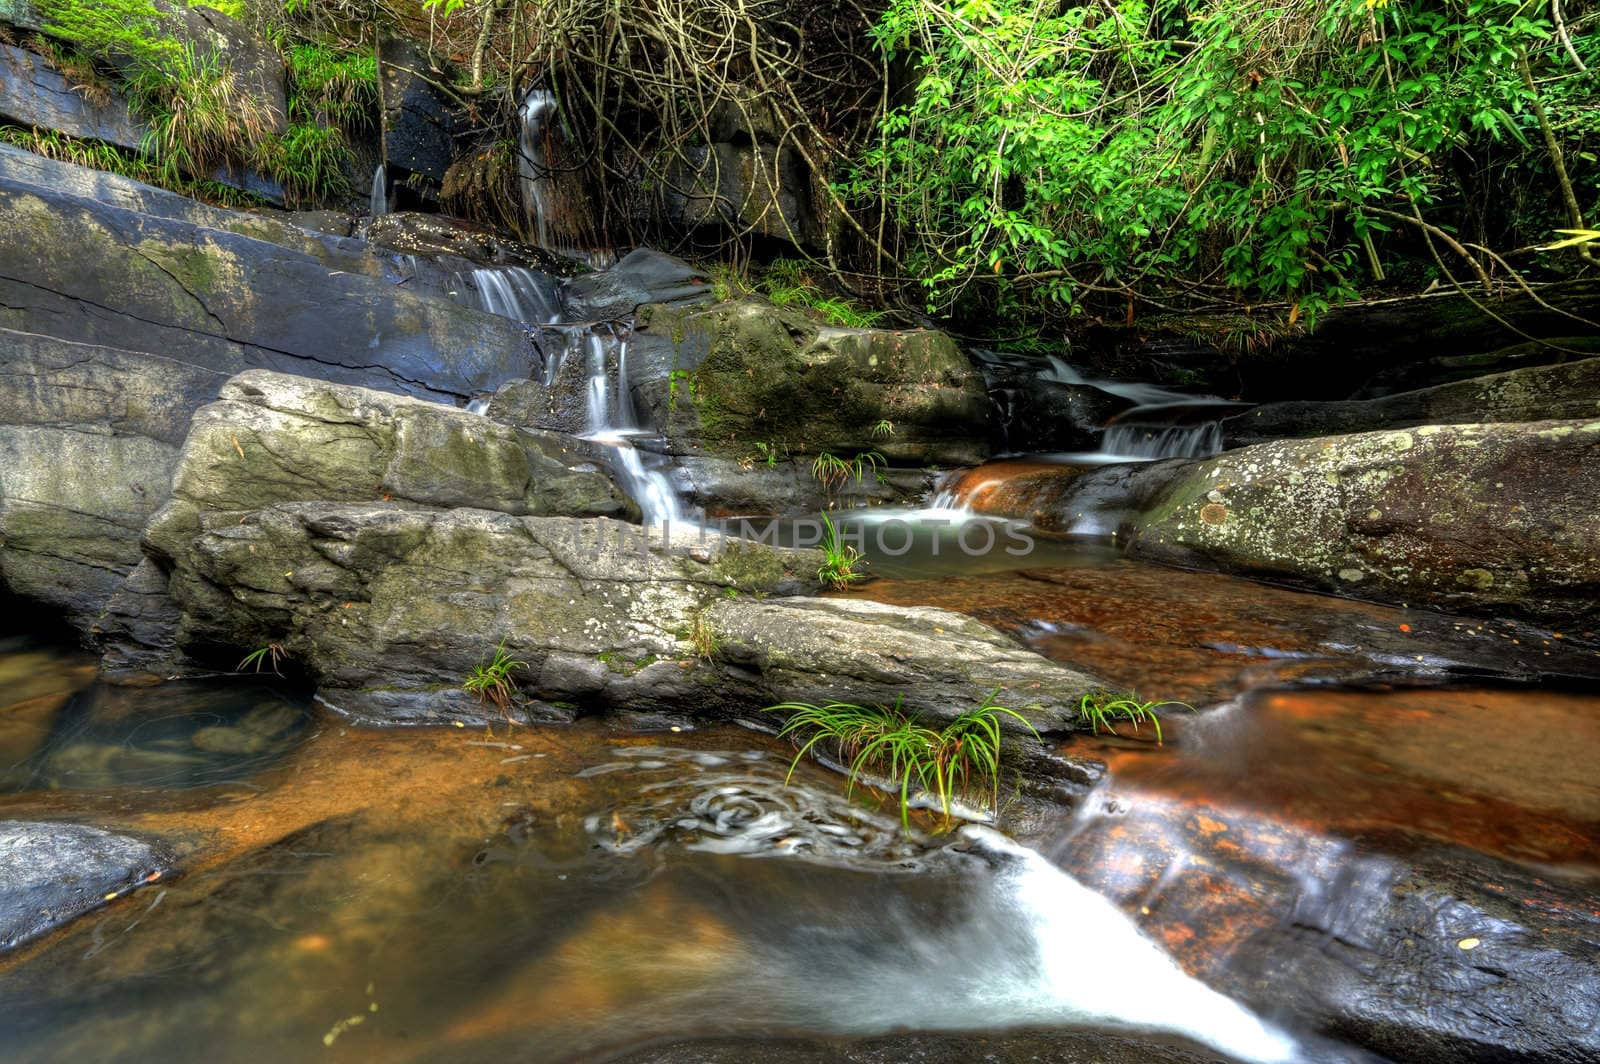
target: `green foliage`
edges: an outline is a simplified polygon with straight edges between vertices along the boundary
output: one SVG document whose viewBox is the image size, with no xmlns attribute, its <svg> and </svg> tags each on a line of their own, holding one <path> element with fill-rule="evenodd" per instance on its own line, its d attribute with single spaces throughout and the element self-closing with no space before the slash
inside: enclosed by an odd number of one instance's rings
<svg viewBox="0 0 1600 1064">
<path fill-rule="evenodd" d="M 244 656 L 236 667 L 235 671 L 242 672 L 249 668 L 258 674 L 265 664 L 274 674 L 281 675 L 279 668 L 280 663 L 288 655 L 282 643 L 272 642 Z"/>
<path fill-rule="evenodd" d="M 1087 292 L 1160 292 L 1175 275 L 1192 301 L 1289 301 L 1303 319 L 1356 294 L 1361 283 L 1381 269 L 1376 243 L 1397 223 L 1412 229 L 1411 212 L 1451 209 L 1467 194 L 1498 199 L 1518 185 L 1531 233 L 1546 233 L 1559 218 L 1555 183 L 1539 160 L 1535 91 L 1520 80 L 1516 56 L 1526 53 L 1539 69 L 1543 103 L 1569 157 L 1587 162 L 1580 198 L 1590 205 L 1599 194 L 1592 157 L 1600 132 L 1592 85 L 1556 42 L 1546 7 L 1518 0 L 1105 0 L 893 0 L 873 32 L 881 50 L 916 71 L 912 99 L 883 116 L 877 143 L 865 151 L 841 190 L 898 223 L 900 257 L 912 273 L 925 277 L 929 310 L 948 311 L 975 297 L 992 306 L 1020 298 L 1075 308 Z M 1600 61 L 1600 32 L 1572 36 L 1591 65 Z"/>
<path fill-rule="evenodd" d="M 886 418 L 880 420 L 871 427 L 870 432 L 871 436 L 876 439 L 885 439 L 893 437 L 896 431 L 893 422 Z"/>
<path fill-rule="evenodd" d="M 54 159 L 117 174 L 144 182 L 161 184 L 184 195 L 228 207 L 258 206 L 260 201 L 252 195 L 211 180 L 197 180 L 184 177 L 169 181 L 158 165 L 146 156 L 124 151 L 102 142 L 69 137 L 56 131 L 0 126 L 0 141 Z"/>
<path fill-rule="evenodd" d="M 824 490 L 830 493 L 836 492 L 853 480 L 858 488 L 862 485 L 868 472 L 872 474 L 876 483 L 879 477 L 879 468 L 887 463 L 882 454 L 871 450 L 846 460 L 829 452 L 818 453 L 812 464 L 812 476 L 823 485 Z"/>
<path fill-rule="evenodd" d="M 494 705 L 509 721 L 511 708 L 517 699 L 515 682 L 512 675 L 518 670 L 528 668 L 528 663 L 513 658 L 505 649 L 505 641 L 503 638 L 492 655 L 476 664 L 461 685 L 463 689 L 476 697 L 482 705 Z"/>
<path fill-rule="evenodd" d="M 36 0 L 36 6 L 48 33 L 72 44 L 75 50 L 96 61 L 104 63 L 128 63 L 136 67 L 155 67 L 176 58 L 181 47 L 175 40 L 161 33 L 162 14 L 150 0 Z"/>
<path fill-rule="evenodd" d="M 998 687 L 977 706 L 938 729 L 923 723 L 917 715 L 906 713 L 898 699 L 893 707 L 860 705 L 834 701 L 823 704 L 787 703 L 767 707 L 768 711 L 790 713 L 779 734 L 803 744 L 789 767 L 789 780 L 805 755 L 824 743 L 830 743 L 849 771 L 848 794 L 869 775 L 884 780 L 892 792 L 897 792 L 903 827 L 909 832 L 909 811 L 913 788 L 933 796 L 949 829 L 956 799 L 966 800 L 974 790 L 983 793 L 991 810 L 997 810 L 1002 739 L 1001 718 L 1012 718 L 1037 737 L 1038 733 L 1022 714 L 997 703 Z"/>
<path fill-rule="evenodd" d="M 859 568 L 866 564 L 857 549 L 852 545 L 843 543 L 842 538 L 831 519 L 825 512 L 818 514 L 823 524 L 823 533 L 819 548 L 824 553 L 824 564 L 818 568 L 818 580 L 826 587 L 835 590 L 845 590 L 853 583 L 868 578 Z"/>
<path fill-rule="evenodd" d="M 689 641 L 696 658 L 708 662 L 713 659 L 721 645 L 721 637 L 705 614 L 696 614 L 691 621 L 689 633 Z"/>
<path fill-rule="evenodd" d="M 1080 720 L 1091 725 L 1092 731 L 1097 734 L 1102 730 L 1114 735 L 1118 734 L 1113 723 L 1119 718 L 1132 724 L 1135 734 L 1147 723 L 1152 725 L 1157 744 L 1162 742 L 1161 724 L 1155 710 L 1165 706 L 1175 706 L 1193 711 L 1187 704 L 1178 702 L 1139 701 L 1134 694 L 1116 695 L 1104 691 L 1084 695 L 1080 702 Z"/>
<path fill-rule="evenodd" d="M 778 258 L 767 265 L 759 286 L 775 306 L 799 308 L 819 314 L 832 325 L 855 328 L 870 328 L 879 323 L 885 315 L 881 312 L 867 310 L 839 296 L 828 294 L 810 273 L 807 264 L 799 260 Z"/>
</svg>

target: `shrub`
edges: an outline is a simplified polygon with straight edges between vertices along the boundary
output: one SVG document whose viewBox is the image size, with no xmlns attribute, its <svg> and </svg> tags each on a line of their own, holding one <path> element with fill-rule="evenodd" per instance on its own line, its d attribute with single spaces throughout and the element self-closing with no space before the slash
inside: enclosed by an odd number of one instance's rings
<svg viewBox="0 0 1600 1064">
<path fill-rule="evenodd" d="M 826 587 L 835 590 L 846 590 L 851 584 L 868 578 L 858 567 L 866 565 L 859 552 L 853 545 L 844 544 L 831 518 L 825 513 L 818 514 L 823 524 L 823 533 L 819 548 L 824 553 L 824 564 L 818 568 L 818 580 Z"/>
</svg>

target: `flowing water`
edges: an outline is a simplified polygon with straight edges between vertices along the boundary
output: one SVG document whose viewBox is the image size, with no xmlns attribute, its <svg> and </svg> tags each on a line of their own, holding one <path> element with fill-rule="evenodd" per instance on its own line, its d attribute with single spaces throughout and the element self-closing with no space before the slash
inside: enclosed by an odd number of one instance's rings
<svg viewBox="0 0 1600 1064">
<path fill-rule="evenodd" d="M 792 747 L 733 726 L 633 735 L 589 719 L 565 728 L 359 730 L 251 677 L 145 688 L 102 688 L 86 659 L 28 639 L 0 645 L 8 705 L 0 708 L 1 818 L 80 820 L 161 839 L 176 853 L 179 872 L 0 960 L 1 1053 L 9 1060 L 669 1060 L 651 1046 L 721 1040 L 739 1060 L 778 1054 L 791 1039 L 892 1039 L 877 1059 L 966 1059 L 969 1032 L 986 1032 L 998 1060 L 1368 1060 L 1361 1052 L 1320 1038 L 1317 1007 L 1262 995 L 1241 974 L 1262 956 L 1299 956 L 1270 936 L 1377 904 L 1409 855 L 1442 843 L 1580 878 L 1596 874 L 1600 794 L 1585 768 L 1600 751 L 1598 699 L 1502 688 L 1372 690 L 1333 685 L 1410 676 L 1435 684 L 1486 667 L 1582 671 L 1594 648 L 1528 631 L 1259 587 L 1223 577 L 1158 570 L 1092 553 L 1039 568 L 957 576 L 924 557 L 866 592 L 885 601 L 945 605 L 1007 628 L 1044 653 L 1215 711 L 1169 711 L 1163 745 L 1134 730 L 1063 744 L 1106 761 L 1110 776 L 1078 809 L 1034 825 L 1026 847 L 986 827 L 938 835 L 927 817 L 905 832 L 892 808 L 843 793 L 839 777 L 807 761 L 787 780 Z"/>
</svg>

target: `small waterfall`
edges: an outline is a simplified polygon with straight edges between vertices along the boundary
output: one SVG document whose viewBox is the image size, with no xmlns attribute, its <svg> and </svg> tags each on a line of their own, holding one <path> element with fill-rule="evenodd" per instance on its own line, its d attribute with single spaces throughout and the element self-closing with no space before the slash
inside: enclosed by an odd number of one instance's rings
<svg viewBox="0 0 1600 1064">
<path fill-rule="evenodd" d="M 535 89 L 529 91 L 520 108 L 521 134 L 519 169 L 529 232 L 533 233 L 538 246 L 554 250 L 550 219 L 550 208 L 553 197 L 553 181 L 550 175 L 545 144 L 546 132 L 551 119 L 556 114 L 556 97 L 548 91 Z"/>
<path fill-rule="evenodd" d="M 624 490 L 640 507 L 645 525 L 685 524 L 679 497 L 662 458 L 653 455 L 650 464 L 634 441 L 648 433 L 639 426 L 631 394 L 631 385 L 627 373 L 627 339 L 590 331 L 587 336 L 586 438 L 608 448 L 613 456 L 612 466 Z M 608 368 L 614 352 L 617 371 L 614 389 Z M 553 378 L 559 372 L 560 356 L 553 367 L 547 367 L 547 375 Z"/>
<path fill-rule="evenodd" d="M 558 321 L 561 315 L 559 281 L 548 275 L 522 267 L 502 266 L 475 269 L 466 273 L 453 273 L 451 279 L 451 294 L 456 302 L 531 325 L 546 324 Z"/>
<path fill-rule="evenodd" d="M 386 184 L 386 166 L 380 162 L 375 170 L 371 185 L 369 209 L 371 218 L 375 219 L 389 213 Z"/>
<path fill-rule="evenodd" d="M 1118 422 L 1107 427 L 1101 440 L 1101 452 L 1131 460 L 1151 460 L 1174 457 L 1197 458 L 1215 455 L 1222 450 L 1222 429 L 1219 421 L 1211 420 L 1189 425 L 1142 423 L 1136 417 L 1141 412 L 1137 408 L 1125 415 L 1133 420 Z"/>
</svg>

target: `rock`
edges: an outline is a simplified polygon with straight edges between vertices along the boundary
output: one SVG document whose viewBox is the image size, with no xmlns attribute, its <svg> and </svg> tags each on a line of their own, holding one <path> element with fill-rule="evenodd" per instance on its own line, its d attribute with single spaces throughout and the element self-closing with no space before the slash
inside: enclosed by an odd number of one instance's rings
<svg viewBox="0 0 1600 1064">
<path fill-rule="evenodd" d="M 513 514 L 560 514 L 637 517 L 636 509 L 588 454 L 570 449 L 567 441 L 552 434 L 517 429 L 459 409 L 381 392 L 252 369 L 226 382 L 217 401 L 195 413 L 172 484 L 173 500 L 151 524 L 146 539 L 157 552 L 172 557 L 193 534 L 203 513 L 240 513 L 295 500 L 363 502 L 390 500 L 432 507 L 475 507 Z"/>
<path fill-rule="evenodd" d="M 1130 550 L 1137 556 L 1190 567 L 1212 568 L 1359 597 L 1468 612 L 1504 613 L 1554 624 L 1594 624 L 1600 568 L 1593 545 L 1600 540 L 1600 420 L 1447 426 L 1263 444 L 1186 464 L 1146 510 L 1131 522 Z"/>
<path fill-rule="evenodd" d="M 1069 872 L 1125 909 L 1191 973 L 1266 1015 L 1289 1013 L 1326 1035 L 1355 1043 L 1389 1058 L 1429 1064 L 1463 1061 L 1584 1061 L 1600 1057 L 1600 958 L 1592 893 L 1580 882 L 1564 882 L 1459 848 L 1429 848 L 1408 857 L 1369 855 L 1292 823 L 1199 802 L 1135 799 L 1115 815 L 1091 819 L 1057 857 Z"/>
<path fill-rule="evenodd" d="M 235 211 L 214 206 L 119 175 L 47 158 L 9 145 L 0 144 L 0 187 L 21 187 L 93 200 L 112 207 L 274 243 L 317 259 L 330 269 L 379 277 L 384 276 L 384 263 L 360 241 L 348 239 L 349 225 L 332 237 L 310 222 L 324 219 L 336 212 L 305 212 Z"/>
<path fill-rule="evenodd" d="M 817 188 L 802 154 L 789 145 L 783 147 L 747 142 L 720 142 L 681 149 L 664 168 L 667 178 L 660 183 L 660 206 L 666 223 L 688 233 L 703 228 L 720 228 L 815 248 L 827 247 L 827 221 L 830 216 L 825 190 Z"/>
<path fill-rule="evenodd" d="M 1378 398 L 1405 391 L 1419 390 L 1528 367 L 1560 364 L 1600 354 L 1600 336 L 1560 336 L 1541 341 L 1529 341 L 1492 351 L 1442 355 L 1424 360 L 1404 363 L 1379 370 L 1347 398 L 1354 399 Z"/>
<path fill-rule="evenodd" d="M 0 181 L 0 326 L 162 354 L 181 352 L 185 361 L 231 374 L 256 365 L 450 401 L 462 399 L 528 373 L 532 355 L 525 336 L 512 322 L 447 301 L 423 297 L 373 278 L 330 269 L 314 256 L 238 234 L 117 208 L 95 200 Z"/>
<path fill-rule="evenodd" d="M 815 551 L 783 551 L 678 529 L 668 551 L 638 527 L 607 520 L 505 515 L 481 510 L 419 511 L 381 504 L 292 503 L 244 514 L 204 513 L 199 532 L 185 544 L 166 540 L 172 559 L 172 592 L 183 612 L 179 644 L 244 646 L 278 642 L 320 681 L 319 699 L 358 721 L 385 723 L 494 720 L 499 714 L 459 688 L 465 677 L 500 645 L 521 665 L 513 672 L 520 691 L 560 713 L 575 705 L 723 717 L 792 698 L 857 697 L 892 701 L 897 695 L 939 717 L 975 706 L 996 685 L 1014 692 L 1011 705 L 1032 707 L 1041 728 L 1061 727 L 1090 680 L 1023 650 L 998 634 L 958 615 L 836 600 L 760 599 L 814 587 Z"/>
<path fill-rule="evenodd" d="M 872 450 L 899 464 L 972 464 L 988 452 L 990 406 L 981 375 L 949 335 L 929 330 L 850 329 L 825 326 L 796 311 L 778 309 L 763 300 L 747 299 L 703 307 L 650 306 L 640 311 L 629 346 L 629 364 L 636 406 L 651 424 L 661 426 L 673 453 L 706 453 L 742 459 L 761 441 L 801 456 L 829 451 L 845 457 Z"/>
<path fill-rule="evenodd" d="M 0 330 L 0 577 L 8 590 L 64 611 L 80 628 L 92 625 L 122 581 L 140 561 L 139 539 L 147 519 L 164 503 L 190 411 L 214 395 L 226 378 L 216 371 L 168 358 Z"/>
<path fill-rule="evenodd" d="M 687 303 L 708 301 L 713 293 L 704 273 L 679 258 L 648 248 L 637 248 L 606 270 L 575 277 L 567 284 L 563 299 L 567 320 L 578 322 L 604 322 L 626 318 L 646 304 Z"/>
<path fill-rule="evenodd" d="M 68 79 L 53 68 L 38 54 L 0 42 L 0 115 L 23 128 L 52 129 L 74 137 L 96 140 L 127 149 L 138 150 L 148 128 L 130 114 L 126 101 L 119 96 L 103 98 L 78 91 Z"/>
<path fill-rule="evenodd" d="M 1056 451 L 1094 451 L 1098 449 L 1101 430 L 1115 415 L 1135 405 L 1132 400 L 1114 395 L 1090 384 L 1064 381 L 1038 359 L 1001 352 L 981 350 L 973 352 L 982 369 L 988 393 L 994 406 L 995 449 L 1003 453 L 1032 453 Z"/>
<path fill-rule="evenodd" d="M 1433 425 L 1517 422 L 1600 417 L 1600 357 L 1548 366 L 1534 366 L 1377 398 L 1321 402 L 1309 401 L 1268 404 L 1224 420 L 1223 425 L 1227 446 L 1234 447 L 1286 437 L 1308 437 Z"/>
<path fill-rule="evenodd" d="M 1216 1064 L 1216 1052 L 1166 1036 L 1140 1036 L 1105 1031 L 1050 1030 L 1042 1032 L 1015 1032 L 984 1034 L 909 1033 L 856 1040 L 691 1040 L 632 1051 L 610 1058 L 618 1064 L 741 1064 L 756 1059 L 772 1064 L 903 1064 L 909 1060 L 924 1064 L 1077 1064 Z"/>
<path fill-rule="evenodd" d="M 457 104 L 438 86 L 450 84 L 451 75 L 434 67 L 419 45 L 401 36 L 388 35 L 381 37 L 378 48 L 383 160 L 392 178 L 412 172 L 440 183 L 455 156 L 455 135 L 468 127 Z"/>
<path fill-rule="evenodd" d="M 365 230 L 365 238 L 374 245 L 406 255 L 451 256 L 479 266 L 504 265 L 529 267 L 558 276 L 567 276 L 588 270 L 586 265 L 534 246 L 504 236 L 484 226 L 441 215 L 410 212 L 394 212 L 372 220 Z"/>
<path fill-rule="evenodd" d="M 110 895 L 119 894 L 170 871 L 170 859 L 151 843 L 84 825 L 11 820 L 0 822 L 0 950 L 12 949 L 104 904 Z"/>
</svg>

